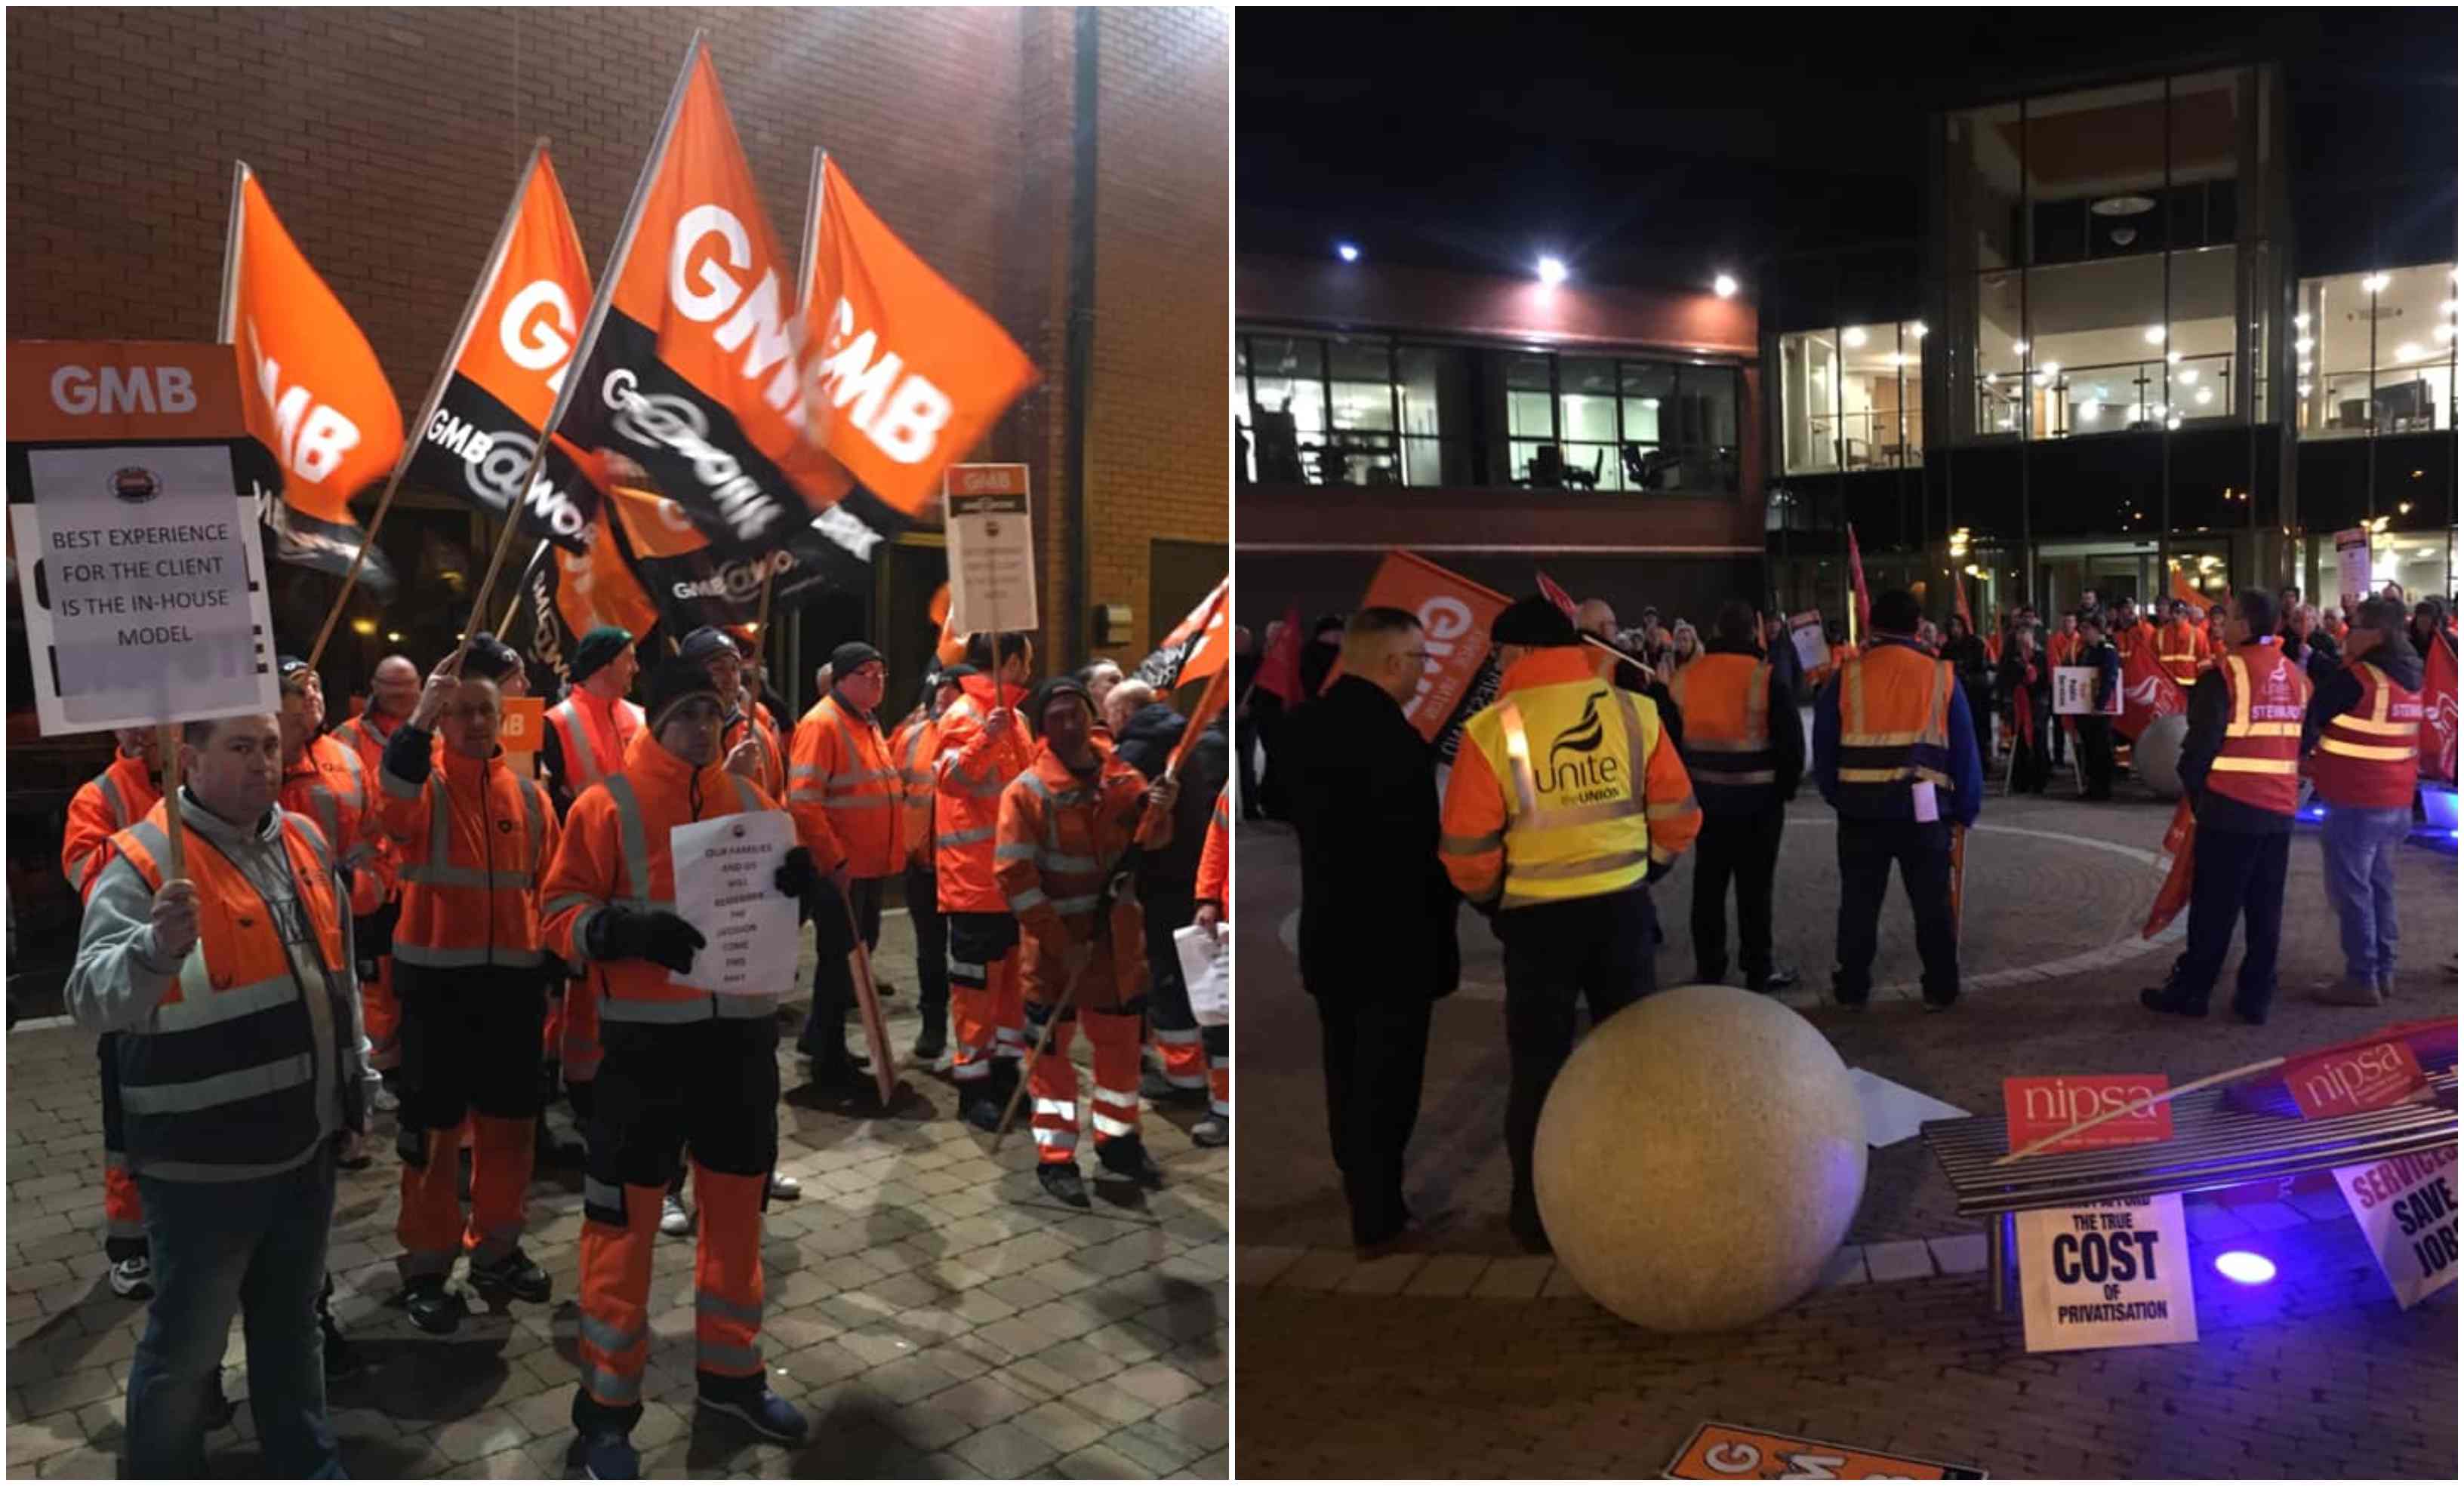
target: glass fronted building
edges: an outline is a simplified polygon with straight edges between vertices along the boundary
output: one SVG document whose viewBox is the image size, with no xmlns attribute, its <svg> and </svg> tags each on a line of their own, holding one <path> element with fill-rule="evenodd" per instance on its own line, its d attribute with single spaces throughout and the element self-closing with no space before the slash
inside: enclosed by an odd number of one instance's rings
<svg viewBox="0 0 2464 1486">
<path fill-rule="evenodd" d="M 2455 309 L 2453 181 L 2424 200 L 2398 190 L 2359 199 L 2396 230 L 2313 232 L 2288 179 L 2284 85 L 2276 66 L 2248 65 L 2057 91 L 1939 113 L 1930 133 L 1927 233 L 1921 239 L 1772 266 L 1764 305 L 1773 455 L 1769 517 L 1773 586 L 1788 604 L 1841 605 L 1846 528 L 1854 524 L 1871 581 L 1917 584 L 1933 611 L 1950 610 L 1959 582 L 1978 615 L 2027 601 L 2043 610 L 2075 604 L 2082 594 L 2221 598 L 2238 585 L 2296 586 L 2335 602 L 2334 533 L 2362 525 L 2373 530 L 2373 581 L 2441 596 L 2454 588 Z"/>
</svg>

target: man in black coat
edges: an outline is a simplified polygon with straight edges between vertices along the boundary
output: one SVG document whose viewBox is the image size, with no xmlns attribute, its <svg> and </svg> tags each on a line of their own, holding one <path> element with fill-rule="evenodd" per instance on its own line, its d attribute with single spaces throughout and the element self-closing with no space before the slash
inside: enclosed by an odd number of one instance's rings
<svg viewBox="0 0 2464 1486">
<path fill-rule="evenodd" d="M 1137 879 L 1150 969 L 1150 1020 L 1161 1067 L 1150 1067 L 1142 1077 L 1141 1094 L 1153 1104 L 1189 1104 L 1207 1099 L 1207 1053 L 1219 1060 L 1228 1057 L 1228 1027 L 1200 1028 L 1193 1012 L 1173 934 L 1194 921 L 1197 870 L 1209 819 L 1231 765 L 1225 715 L 1220 714 L 1191 746 L 1178 775 L 1181 790 L 1169 846 L 1143 854 Z M 1166 702 L 1155 699 L 1139 706 L 1115 727 L 1115 755 L 1152 780 L 1162 776 L 1187 727 L 1187 719 Z M 1194 1143 L 1203 1147 L 1222 1146 L 1229 1138 L 1225 1122 L 1211 1115 L 1191 1128 Z M 1132 680 L 1113 691 L 1116 700 L 1130 688 L 1147 688 Z"/>
<path fill-rule="evenodd" d="M 1342 676 L 1327 692 L 1292 713 L 1278 768 L 1287 771 L 1288 809 L 1301 844 L 1303 879 L 1299 947 L 1303 982 L 1321 1016 L 1331 1141 L 1352 1212 L 1354 1243 L 1367 1256 L 1386 1252 L 1403 1237 L 1410 1216 L 1402 1193 L 1405 1150 L 1419 1109 L 1433 1001 L 1456 989 L 1462 965 L 1455 929 L 1459 898 L 1440 863 L 1440 804 L 1431 748 L 1401 711 L 1429 658 L 1425 636 L 1413 615 L 1379 606 L 1356 613 L 1345 627 Z"/>
</svg>

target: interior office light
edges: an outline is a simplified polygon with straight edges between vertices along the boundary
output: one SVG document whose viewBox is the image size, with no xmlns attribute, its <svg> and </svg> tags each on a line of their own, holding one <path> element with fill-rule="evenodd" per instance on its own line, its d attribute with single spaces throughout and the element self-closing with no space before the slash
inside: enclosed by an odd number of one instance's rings
<svg viewBox="0 0 2464 1486">
<path fill-rule="evenodd" d="M 2388 288 L 2390 280 L 2386 273 L 2378 273 L 2364 278 L 2361 286 L 2365 293 L 2375 295 L 2383 293 Z"/>
<path fill-rule="evenodd" d="M 1722 298 L 1733 297 L 1739 287 L 1738 282 L 1729 274 L 1723 273 L 1716 275 L 1714 282 L 1714 291 Z"/>
<path fill-rule="evenodd" d="M 1842 340 L 1845 345 L 1852 348 L 1861 347 L 1866 343 L 1867 338 L 1866 334 L 1861 328 L 1850 327 L 1843 332 Z"/>
<path fill-rule="evenodd" d="M 1356 245 L 1349 242 L 1344 242 L 1337 245 L 1336 251 L 1341 260 L 1347 263 L 1356 262 L 1360 255 L 1360 251 Z"/>
<path fill-rule="evenodd" d="M 1566 265 L 1556 257 L 1544 255 L 1538 261 L 1536 270 L 1539 280 L 1545 285 L 1553 286 L 1563 282 L 1569 274 Z"/>
<path fill-rule="evenodd" d="M 2161 326 L 2149 326 L 2143 333 L 2145 341 L 2151 345 L 2163 344 L 2167 338 L 2165 328 Z"/>
</svg>

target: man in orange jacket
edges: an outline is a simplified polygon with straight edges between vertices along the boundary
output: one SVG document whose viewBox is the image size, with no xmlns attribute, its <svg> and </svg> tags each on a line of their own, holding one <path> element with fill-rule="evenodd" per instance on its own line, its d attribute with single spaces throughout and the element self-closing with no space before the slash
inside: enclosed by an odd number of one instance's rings
<svg viewBox="0 0 2464 1486">
<path fill-rule="evenodd" d="M 374 1106 L 381 1111 L 397 1107 L 392 1086 L 400 1061 L 398 1003 L 391 989 L 389 939 L 394 881 L 392 853 L 378 825 L 372 792 L 375 775 L 364 768 L 360 752 L 340 737 L 322 734 L 324 704 L 319 674 L 297 657 L 276 659 L 283 710 L 279 715 L 283 749 L 278 800 L 282 808 L 310 818 L 320 827 L 350 887 L 347 909 L 353 916 L 353 944 L 361 986 L 361 1001 L 368 1067 L 387 1082 L 374 1092 Z"/>
<path fill-rule="evenodd" d="M 1151 850 L 1169 844 L 1177 782 L 1167 773 L 1150 787 L 1135 768 L 1093 743 L 1095 706 L 1085 684 L 1058 677 L 1040 688 L 1026 716 L 1040 744 L 1030 765 L 1001 796 L 996 851 L 998 884 L 1025 939 L 1022 966 L 1024 1014 L 1038 1037 L 1057 1015 L 1050 1046 L 1036 1060 L 1030 1080 L 1039 1180 L 1046 1193 L 1074 1208 L 1091 1206 L 1074 1157 L 1078 1132 L 1078 1078 L 1067 1055 L 1073 1022 L 1085 1024 L 1093 1052 L 1095 1084 L 1088 1106 L 1102 1168 L 1150 1190 L 1162 1185 L 1162 1172 L 1144 1148 L 1138 1126 L 1140 1049 L 1149 969 L 1133 866 L 1123 859 L 1133 845 Z"/>
<path fill-rule="evenodd" d="M 1211 935 L 1229 917 L 1230 905 L 1230 855 L 1228 798 L 1232 786 L 1228 783 L 1219 792 L 1202 843 L 1196 885 L 1196 912 L 1192 922 Z M 1192 1143 L 1205 1147 L 1228 1145 L 1230 1105 L 1229 1028 L 1224 1026 L 1202 1028 L 1202 1039 L 1207 1049 L 1210 1102 L 1209 1119 L 1192 1126 Z"/>
<path fill-rule="evenodd" d="M 1440 854 L 1447 874 L 1464 897 L 1492 917 L 1505 949 L 1507 1035 L 1511 1070 L 1505 1129 L 1513 1177 L 1509 1225 L 1527 1250 L 1550 1250 L 1532 1185 L 1532 1150 L 1544 1098 L 1572 1048 L 1576 998 L 1587 1000 L 1595 1025 L 1656 988 L 1653 957 L 1656 922 L 1646 884 L 1665 874 L 1697 836 L 1703 820 L 1684 764 L 1651 701 L 1600 681 L 1570 620 L 1546 599 L 1533 596 L 1502 610 L 1489 632 L 1502 669 L 1497 699 L 1466 722 L 1443 801 Z"/>
<path fill-rule="evenodd" d="M 375 778 L 385 745 L 410 714 L 421 692 L 421 676 L 415 665 L 406 656 L 396 654 L 381 660 L 370 677 L 370 698 L 360 713 L 337 726 L 332 735 L 356 753 L 367 776 Z"/>
<path fill-rule="evenodd" d="M 1033 745 L 1014 706 L 1032 672 L 1032 645 L 1024 633 L 970 636 L 966 658 L 977 673 L 962 678 L 960 698 L 941 716 L 935 792 L 935 861 L 939 906 L 950 927 L 949 967 L 956 1048 L 953 1075 L 961 1091 L 961 1115 L 980 1129 L 994 1130 L 1015 1084 L 1024 1047 L 1024 1019 L 1019 981 L 1019 927 L 995 879 L 995 841 L 1001 792 L 1033 762 Z"/>
<path fill-rule="evenodd" d="M 110 837 L 142 819 L 161 798 L 159 732 L 146 727 L 115 729 L 118 752 L 110 768 L 79 788 L 68 806 L 62 854 L 63 871 L 81 898 L 106 860 Z M 152 1294 L 150 1257 L 138 1188 L 126 1166 L 118 1067 L 117 1033 L 104 1032 L 99 1041 L 103 1098 L 105 1251 L 112 1292 L 125 1299 L 144 1299 Z"/>
<path fill-rule="evenodd" d="M 877 719 L 887 684 L 886 662 L 874 647 L 859 640 L 840 645 L 830 656 L 831 688 L 796 725 L 791 745 L 788 809 L 813 837 L 833 840 L 843 855 L 844 900 L 868 954 L 878 947 L 885 884 L 903 869 L 905 797 L 901 775 Z M 815 1083 L 853 1091 L 870 1086 L 864 1062 L 846 1047 L 847 1024 L 856 994 L 849 955 L 817 956 L 811 1012 L 798 1043 L 798 1053 L 813 1060 Z"/>
<path fill-rule="evenodd" d="M 583 1031 L 597 1046 L 589 1060 L 595 1082 L 581 1247 L 580 1385 L 572 1408 L 578 1436 L 569 1458 L 598 1479 L 636 1476 L 640 1461 L 628 1436 L 641 1417 L 654 1232 L 683 1147 L 690 1145 L 701 1218 L 695 1277 L 696 1375 L 700 1407 L 738 1417 L 770 1440 L 800 1444 L 808 1428 L 803 1415 L 766 1388 L 759 1339 L 763 1300 L 760 1212 L 778 1148 L 778 994 L 716 994 L 679 983 L 708 941 L 679 914 L 671 833 L 680 824 L 778 808 L 754 785 L 720 765 L 719 738 L 726 707 L 703 667 L 675 658 L 662 666 L 650 685 L 647 728 L 628 748 L 621 770 L 576 799 L 540 893 L 547 949 L 587 971 L 589 990 Z M 821 874 L 805 847 L 795 847 L 775 876 L 777 889 L 808 904 Z"/>
<path fill-rule="evenodd" d="M 644 725 L 643 710 L 626 698 L 639 668 L 632 633 L 617 625 L 600 625 L 583 636 L 567 667 L 572 682 L 562 699 L 545 710 L 540 762 L 561 810 L 567 810 L 583 792 L 621 767 L 632 739 Z"/>
<path fill-rule="evenodd" d="M 451 659 L 430 676 L 413 714 L 390 738 L 380 772 L 380 819 L 401 858 L 402 906 L 392 943 L 402 1017 L 401 1212 L 397 1226 L 406 1308 L 415 1325 L 439 1334 L 454 1331 L 465 1306 L 446 1286 L 456 1260 L 468 1250 L 472 1283 L 485 1299 L 547 1302 L 550 1278 L 519 1247 L 542 1093 L 538 1064 L 550 966 L 542 946 L 535 886 L 556 847 L 560 828 L 543 788 L 506 768 L 497 741 L 502 698 L 495 680 L 451 672 Z M 472 1212 L 467 1235 L 455 1186 L 466 1118 L 473 1133 Z M 440 721 L 445 748 L 431 752 Z"/>
<path fill-rule="evenodd" d="M 901 723 L 890 739 L 890 752 L 900 772 L 903 796 L 901 837 L 904 864 L 903 894 L 915 942 L 920 1027 L 912 1054 L 917 1062 L 942 1072 L 948 1065 L 949 990 L 947 929 L 939 910 L 935 841 L 935 764 L 939 749 L 939 718 L 961 695 L 959 676 L 947 670 L 928 676 L 921 705 Z"/>
</svg>

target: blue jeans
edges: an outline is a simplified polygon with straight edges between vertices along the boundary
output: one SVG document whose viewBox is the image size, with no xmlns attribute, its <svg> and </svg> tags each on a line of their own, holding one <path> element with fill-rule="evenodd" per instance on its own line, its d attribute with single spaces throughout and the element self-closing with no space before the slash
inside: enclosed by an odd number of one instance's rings
<svg viewBox="0 0 2464 1486">
<path fill-rule="evenodd" d="M 2395 889 L 2395 856 L 2409 832 L 2411 818 L 2409 807 L 2360 808 L 2330 805 L 2326 811 L 2321 835 L 2323 875 L 2327 897 L 2338 917 L 2348 977 L 2357 984 L 2367 985 L 2391 979 L 2395 972 L 2398 927 Z"/>
<path fill-rule="evenodd" d="M 124 1473 L 134 1478 L 204 1475 L 205 1408 L 214 1388 L 234 1311 L 243 1318 L 251 1408 L 271 1475 L 279 1477 L 342 1478 L 337 1442 L 327 1417 L 318 1311 L 336 1195 L 335 1154 L 330 1145 L 302 1166 L 276 1176 L 242 1182 L 184 1182 L 139 1176 L 156 1290 L 129 1373 Z"/>
</svg>

